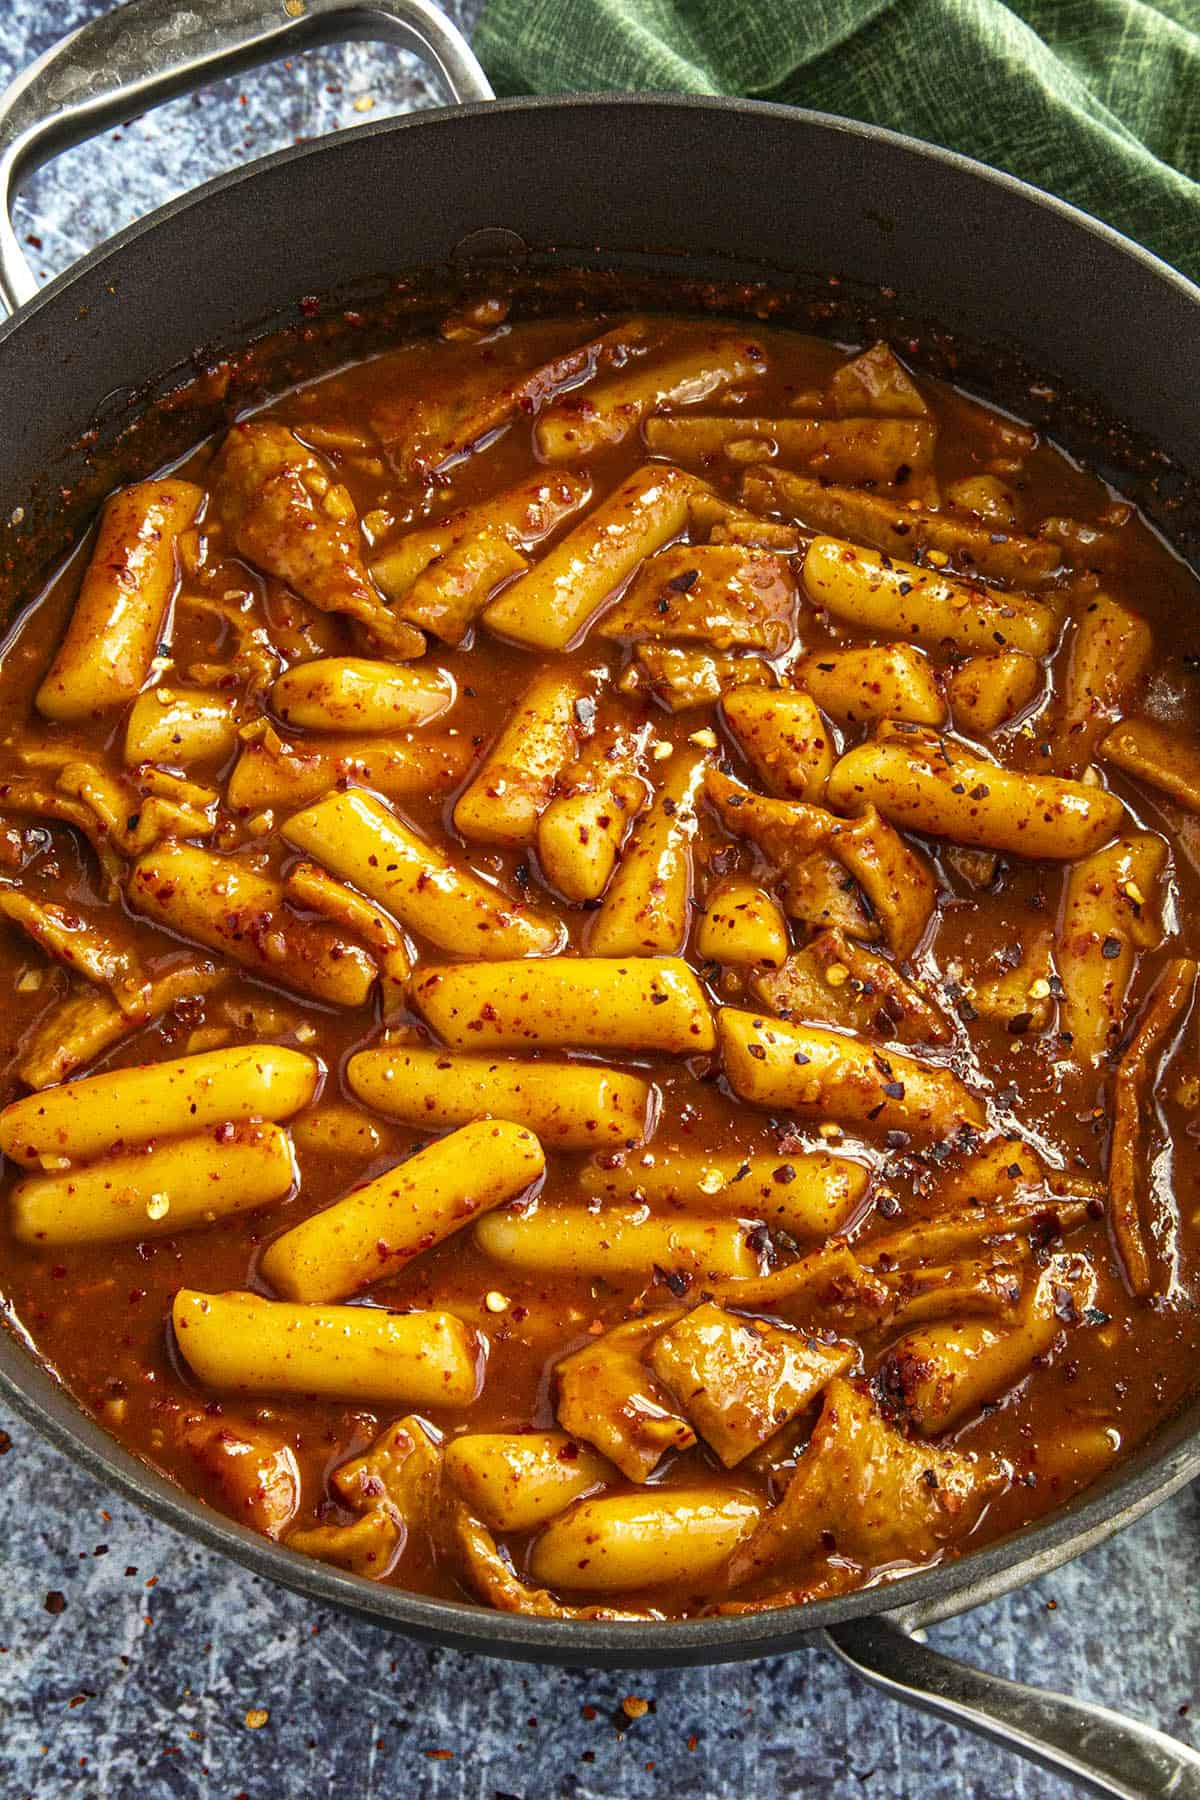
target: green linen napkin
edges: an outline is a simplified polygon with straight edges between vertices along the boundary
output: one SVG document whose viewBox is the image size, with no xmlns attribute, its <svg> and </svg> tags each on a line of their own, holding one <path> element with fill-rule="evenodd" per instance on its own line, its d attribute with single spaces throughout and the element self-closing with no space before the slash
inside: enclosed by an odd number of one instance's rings
<svg viewBox="0 0 1200 1800">
<path fill-rule="evenodd" d="M 735 94 L 796 104 L 897 129 L 970 155 L 1061 196 L 1133 237 L 1192 277 L 1200 280 L 1200 0 L 882 0 L 488 0 L 475 35 L 475 46 L 499 93 L 607 90 L 659 90 Z"/>
</svg>

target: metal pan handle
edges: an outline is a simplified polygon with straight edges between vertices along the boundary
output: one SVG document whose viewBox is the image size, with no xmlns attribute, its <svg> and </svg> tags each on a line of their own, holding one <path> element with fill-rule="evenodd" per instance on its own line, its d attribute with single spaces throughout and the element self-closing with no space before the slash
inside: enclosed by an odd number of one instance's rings
<svg viewBox="0 0 1200 1800">
<path fill-rule="evenodd" d="M 1090 1702 L 1018 1683 L 974 1669 L 926 1646 L 893 1620 L 878 1615 L 844 1622 L 821 1633 L 826 1646 L 860 1677 L 895 1698 L 987 1737 L 1092 1792 L 1125 1800 L 1200 1800 L 1200 1754 L 1160 1731 Z"/>
<path fill-rule="evenodd" d="M 430 0 L 196 0 L 190 7 L 175 0 L 127 0 L 126 4 L 87 23 L 49 49 L 0 95 L 0 304 L 12 311 L 34 295 L 38 286 L 12 226 L 12 203 L 23 179 L 58 153 L 181 93 L 280 57 L 329 42 L 368 39 L 392 42 L 419 53 L 438 69 L 455 104 L 493 99 L 486 76 L 461 32 Z"/>
</svg>

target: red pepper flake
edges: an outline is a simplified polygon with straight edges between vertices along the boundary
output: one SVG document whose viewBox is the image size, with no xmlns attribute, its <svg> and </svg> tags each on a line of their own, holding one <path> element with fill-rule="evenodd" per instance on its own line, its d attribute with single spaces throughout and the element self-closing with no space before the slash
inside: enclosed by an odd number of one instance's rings
<svg viewBox="0 0 1200 1800">
<path fill-rule="evenodd" d="M 65 1610 L 67 1603 L 64 1593 L 59 1590 L 50 1590 L 46 1594 L 43 1604 L 46 1611 L 50 1614 L 56 1616 L 60 1614 Z"/>
</svg>

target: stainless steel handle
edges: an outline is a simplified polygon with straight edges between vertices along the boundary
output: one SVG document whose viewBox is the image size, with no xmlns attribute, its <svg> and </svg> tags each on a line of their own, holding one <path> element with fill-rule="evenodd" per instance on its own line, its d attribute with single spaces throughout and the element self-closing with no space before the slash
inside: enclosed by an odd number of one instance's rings
<svg viewBox="0 0 1200 1800">
<path fill-rule="evenodd" d="M 177 95 L 220 77 L 328 42 L 365 38 L 393 42 L 424 56 L 439 70 L 455 104 L 492 99 L 488 80 L 462 34 L 431 0 L 197 0 L 191 7 L 172 0 L 129 0 L 53 45 L 0 95 L 0 304 L 11 311 L 34 295 L 37 285 L 12 225 L 12 204 L 22 180 L 56 154 Z"/>
<path fill-rule="evenodd" d="M 875 1616 L 844 1622 L 821 1633 L 827 1647 L 858 1675 L 895 1698 L 985 1736 L 1092 1792 L 1125 1800 L 1200 1800 L 1200 1754 L 1164 1733 L 1098 1705 L 990 1675 L 933 1650 L 888 1618 Z"/>
</svg>

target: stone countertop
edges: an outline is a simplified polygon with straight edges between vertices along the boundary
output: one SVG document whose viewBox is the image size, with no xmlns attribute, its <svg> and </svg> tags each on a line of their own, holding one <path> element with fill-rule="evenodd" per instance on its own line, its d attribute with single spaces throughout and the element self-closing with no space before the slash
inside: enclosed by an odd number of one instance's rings
<svg viewBox="0 0 1200 1800">
<path fill-rule="evenodd" d="M 352 1797 L 416 1794 L 431 1800 L 779 1800 L 799 1794 L 896 1800 L 1052 1800 L 1066 1785 L 997 1749 L 869 1693 L 823 1652 L 716 1669 L 609 1673 L 502 1664 L 419 1647 L 271 1588 L 153 1522 L 76 1469 L 0 1408 L 11 1447 L 0 1462 L 0 1532 L 6 1548 L 0 1590 L 0 1761 L 6 1795 L 151 1800 L 169 1796 L 309 1800 L 327 1791 Z M 178 102 L 65 157 L 30 183 L 17 217 L 39 275 L 53 275 L 105 236 L 198 181 L 288 142 L 435 102 L 438 95 L 410 57 L 357 44 L 308 56 Z M 1195 1738 L 1191 1708 L 1200 1678 L 1200 1492 L 1191 1489 L 1076 1565 L 931 1633 L 934 1645 L 1008 1677 L 1062 1688 Z M 7 0 L 0 72 L 5 82 L 57 37 L 101 9 L 95 0 Z M 647 1698 L 651 1710 L 634 1723 L 620 1709 L 625 1695 Z M 450 10 L 469 27 L 479 0 L 462 0 Z"/>
</svg>

